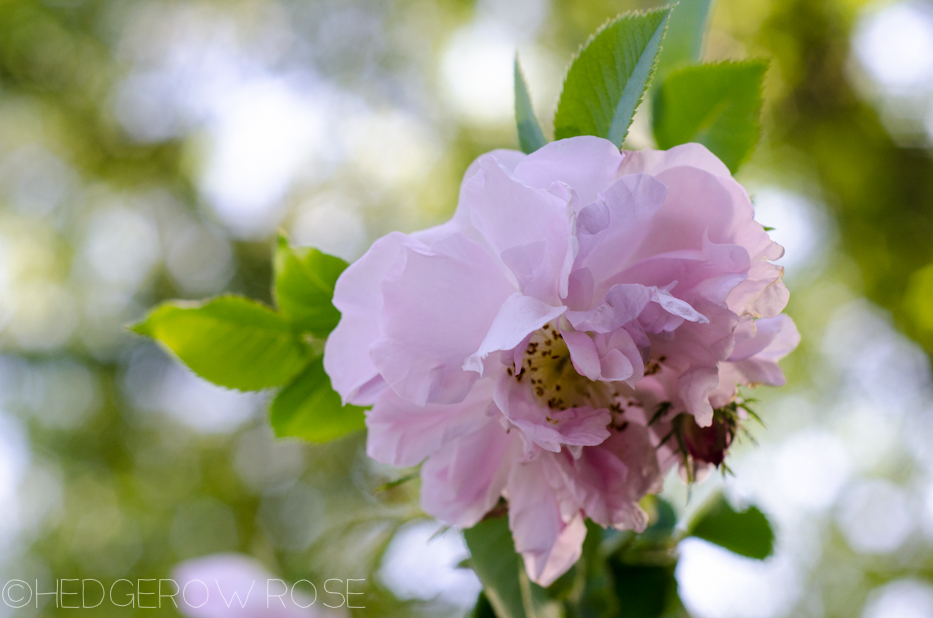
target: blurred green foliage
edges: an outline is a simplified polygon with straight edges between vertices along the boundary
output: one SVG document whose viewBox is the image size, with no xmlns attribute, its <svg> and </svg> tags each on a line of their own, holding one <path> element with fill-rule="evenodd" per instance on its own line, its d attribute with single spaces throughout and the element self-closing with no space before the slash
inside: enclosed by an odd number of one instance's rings
<svg viewBox="0 0 933 618">
<path fill-rule="evenodd" d="M 704 506 L 690 523 L 688 530 L 689 535 L 700 538 L 723 547 L 740 555 L 755 559 L 762 560 L 773 554 L 774 533 L 768 520 L 757 507 L 750 507 L 742 511 L 737 511 L 721 496 L 710 501 L 708 505 Z"/>
</svg>

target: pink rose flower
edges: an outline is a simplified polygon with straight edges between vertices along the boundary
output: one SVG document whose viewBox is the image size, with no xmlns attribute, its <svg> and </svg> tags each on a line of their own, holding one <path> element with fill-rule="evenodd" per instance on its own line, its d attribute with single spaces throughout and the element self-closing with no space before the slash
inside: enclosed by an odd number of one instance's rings
<svg viewBox="0 0 933 618">
<path fill-rule="evenodd" d="M 700 144 L 688 144 L 665 151 L 620 152 L 611 142 L 590 136 L 554 141 L 531 155 L 502 149 L 479 157 L 466 171 L 456 212 L 448 223 L 412 234 L 393 233 L 377 241 L 337 282 L 334 301 L 343 318 L 326 343 L 324 364 L 334 386 L 346 402 L 373 406 L 367 417 L 369 455 L 382 463 L 421 467 L 423 509 L 448 524 L 469 527 L 480 521 L 502 498 L 508 499 L 510 527 L 531 579 L 546 587 L 580 557 L 586 516 L 602 526 L 643 531 L 648 519 L 637 502 L 648 493 L 660 491 L 663 472 L 676 462 L 662 432 L 677 414 L 690 414 L 699 427 L 711 426 L 715 409 L 736 397 L 736 384 L 782 384 L 784 379 L 776 361 L 796 347 L 799 337 L 791 319 L 780 314 L 788 299 L 780 267 L 770 263 L 784 253 L 757 222 L 747 194 L 718 159 Z"/>
</svg>

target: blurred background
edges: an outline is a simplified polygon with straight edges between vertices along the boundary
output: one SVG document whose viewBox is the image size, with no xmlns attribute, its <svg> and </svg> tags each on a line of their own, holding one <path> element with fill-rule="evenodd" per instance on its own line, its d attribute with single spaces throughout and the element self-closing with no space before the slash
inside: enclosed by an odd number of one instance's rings
<svg viewBox="0 0 933 618">
<path fill-rule="evenodd" d="M 195 378 L 151 343 L 128 334 L 123 327 L 163 298 L 198 298 L 229 290 L 269 302 L 272 241 L 279 228 L 301 243 L 354 260 L 377 236 L 439 224 L 453 212 L 460 176 L 474 156 L 496 147 L 516 147 L 511 95 L 513 53 L 520 50 L 540 118 L 549 126 L 568 58 L 595 28 L 618 11 L 650 5 L 632 0 L 135 0 L 4 0 L 0 2 L 0 581 L 38 579 L 47 592 L 58 578 L 166 578 L 184 560 L 222 552 L 246 553 L 283 579 L 366 578 L 363 616 L 464 616 L 480 589 L 471 572 L 454 568 L 466 555 L 461 539 L 419 514 L 416 483 L 383 487 L 403 473 L 367 461 L 361 435 L 320 447 L 273 439 L 265 419 L 265 398 L 221 390 Z M 763 141 L 739 177 L 754 196 L 759 219 L 784 246 L 790 309 L 804 336 L 801 348 L 784 362 L 790 384 L 776 392 L 755 392 L 768 429 L 755 432 L 760 445 L 741 444 L 730 462 L 735 478 L 711 478 L 688 493 L 672 478 L 665 493 L 683 515 L 723 483 L 733 500 L 756 502 L 777 524 L 777 554 L 763 562 L 747 561 L 696 539 L 684 542 L 677 577 L 685 604 L 696 617 L 933 618 L 933 321 L 933 1 L 717 0 L 705 58 L 769 57 Z M 651 147 L 650 121 L 641 109 L 629 146 Z M 0 616 L 59 615 L 53 603 L 37 609 L 0 607 Z M 103 604 L 93 615 L 134 616 L 134 610 Z"/>
</svg>

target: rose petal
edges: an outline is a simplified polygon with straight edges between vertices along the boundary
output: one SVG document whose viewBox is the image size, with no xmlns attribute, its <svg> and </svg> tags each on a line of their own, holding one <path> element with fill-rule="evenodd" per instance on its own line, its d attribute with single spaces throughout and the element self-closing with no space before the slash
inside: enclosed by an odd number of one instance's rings
<svg viewBox="0 0 933 618">
<path fill-rule="evenodd" d="M 706 427 L 711 425 L 713 418 L 713 409 L 708 396 L 719 384 L 719 374 L 716 367 L 697 367 L 681 375 L 678 381 L 679 395 L 684 402 L 688 412 L 694 416 L 697 424 L 701 427 Z"/>
<path fill-rule="evenodd" d="M 737 344 L 729 358 L 729 363 L 734 367 L 735 379 L 745 384 L 766 384 L 779 387 L 785 383 L 784 375 L 777 362 L 796 348 L 800 340 L 800 334 L 791 318 L 785 315 L 780 315 L 774 318 L 757 320 L 753 322 L 756 331 L 754 335 Z M 743 324 L 752 323 L 751 319 Z"/>
<path fill-rule="evenodd" d="M 341 313 L 341 320 L 327 339 L 324 355 L 324 367 L 331 380 L 333 387 L 341 396 L 344 403 L 351 402 L 367 406 L 372 401 L 362 401 L 357 398 L 360 388 L 378 376 L 378 369 L 370 357 L 370 349 L 380 336 L 379 320 L 384 304 L 380 286 L 381 282 L 403 257 L 407 237 L 400 233 L 393 233 L 376 241 L 366 254 L 345 270 L 337 280 L 333 298 L 334 305 Z"/>
<path fill-rule="evenodd" d="M 390 389 L 381 395 L 371 410 L 366 413 L 367 437 L 367 454 L 376 461 L 399 467 L 415 466 L 453 440 L 473 431 L 478 426 L 488 422 L 488 410 L 491 405 L 493 381 L 489 379 L 478 382 L 462 402 L 454 404 L 428 404 L 421 407 L 401 398 Z"/>
<path fill-rule="evenodd" d="M 515 168 L 515 176 L 531 188 L 545 189 L 555 182 L 562 182 L 579 192 L 583 206 L 596 199 L 596 195 L 612 184 L 618 178 L 623 156 L 615 145 L 608 140 L 591 136 L 581 136 L 551 142 L 523 159 Z"/>
<path fill-rule="evenodd" d="M 510 467 L 509 463 L 517 455 L 515 438 L 506 431 L 497 418 L 490 417 L 474 431 L 449 443 L 429 457 L 422 467 L 421 505 L 425 512 L 450 525 L 472 527 L 491 509 L 495 506 L 506 484 Z"/>
<path fill-rule="evenodd" d="M 508 479 L 509 521 L 515 543 L 516 551 L 522 555 L 529 578 L 540 586 L 548 586 L 569 569 L 580 557 L 586 530 L 582 515 L 578 512 L 568 517 L 562 510 L 556 492 L 548 481 L 548 471 L 544 469 L 550 462 L 543 457 L 533 461 L 515 465 Z"/>
<path fill-rule="evenodd" d="M 703 145 L 698 143 L 689 143 L 679 145 L 665 151 L 655 150 L 625 151 L 625 160 L 621 171 L 626 174 L 642 173 L 656 175 L 668 169 L 686 166 L 698 168 L 716 176 L 732 179 L 731 173 L 726 165 Z"/>
<path fill-rule="evenodd" d="M 562 471 L 576 503 L 580 504 L 589 518 L 600 525 L 622 530 L 633 529 L 639 532 L 643 531 L 648 521 L 648 516 L 637 504 L 648 493 L 661 491 L 662 478 L 659 464 L 647 429 L 640 425 L 631 423 L 598 446 L 584 449 L 582 456 L 576 459 L 564 457 Z"/>
<path fill-rule="evenodd" d="M 497 380 L 494 393 L 495 402 L 508 420 L 521 430 L 521 435 L 525 443 L 526 453 L 532 453 L 534 445 L 548 451 L 559 452 L 562 445 L 576 445 L 583 446 L 599 444 L 609 436 L 607 426 L 611 421 L 611 413 L 606 409 L 594 409 L 590 407 L 581 407 L 564 410 L 551 410 L 540 406 L 530 391 L 530 386 L 527 382 L 519 383 L 511 376 L 502 373 Z"/>
<path fill-rule="evenodd" d="M 495 255 L 501 255 L 508 250 L 543 242 L 544 248 L 543 255 L 554 277 L 549 287 L 547 296 L 540 296 L 539 299 L 557 305 L 561 288 L 566 289 L 566 281 L 557 281 L 560 275 L 570 276 L 564 265 L 573 254 L 570 231 L 571 217 L 567 201 L 547 191 L 530 188 L 522 183 L 506 169 L 491 159 L 480 160 L 478 172 L 463 185 L 463 195 L 460 207 L 469 212 L 471 221 Z"/>
<path fill-rule="evenodd" d="M 567 310 L 564 306 L 553 307 L 533 298 L 517 292 L 505 300 L 477 351 L 465 360 L 462 369 L 483 374 L 483 360 L 492 352 L 512 349 L 519 345 L 527 336 L 561 315 Z"/>
<path fill-rule="evenodd" d="M 454 403 L 463 399 L 479 375 L 462 369 L 463 361 L 480 346 L 504 301 L 515 291 L 498 264 L 482 247 L 460 234 L 455 234 L 428 247 L 412 241 L 404 246 L 404 258 L 395 270 L 386 277 L 382 285 L 384 308 L 380 316 L 382 336 L 371 348 L 372 358 L 381 375 L 398 395 L 418 405 L 429 403 Z"/>
<path fill-rule="evenodd" d="M 596 201 L 583 209 L 577 222 L 576 235 L 580 246 L 576 265 L 590 268 L 599 289 L 609 289 L 602 284 L 632 263 L 634 255 L 651 229 L 651 221 L 655 218 L 667 195 L 667 188 L 655 178 L 644 175 L 626 175 L 598 195 Z"/>
</svg>

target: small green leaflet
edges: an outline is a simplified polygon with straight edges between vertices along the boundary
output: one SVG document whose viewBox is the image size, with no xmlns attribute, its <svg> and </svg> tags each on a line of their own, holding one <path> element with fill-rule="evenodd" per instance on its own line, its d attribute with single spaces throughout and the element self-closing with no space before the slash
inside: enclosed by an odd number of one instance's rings
<svg viewBox="0 0 933 618">
<path fill-rule="evenodd" d="M 516 55 L 514 65 L 515 114 L 520 147 L 524 153 L 529 154 L 544 146 L 547 142 L 533 109 L 532 103 L 524 75 L 520 65 L 518 55 Z"/>
<path fill-rule="evenodd" d="M 720 63 L 686 67 L 672 72 L 663 82 L 655 99 L 653 112 L 654 133 L 658 146 L 663 149 L 690 142 L 702 143 L 720 158 L 734 173 L 749 156 L 758 141 L 763 82 L 767 67 L 766 61 L 749 61 Z"/>
<path fill-rule="evenodd" d="M 157 340 L 169 349 L 194 372 L 219 386 L 249 391 L 284 385 L 307 364 L 311 354 L 301 335 L 288 320 L 264 305 L 243 297 L 235 296 L 222 296 L 202 303 L 194 303 L 179 301 L 165 303 L 152 310 L 146 318 L 132 327 L 135 332 Z"/>
<path fill-rule="evenodd" d="M 671 12 L 670 7 L 641 13 L 626 13 L 609 22 L 592 36 L 572 64 L 565 80 L 554 123 L 556 139 L 585 135 L 593 135 L 609 139 L 621 148 L 631 122 L 654 71 L 660 47 Z"/>
<path fill-rule="evenodd" d="M 330 380 L 324 370 L 322 358 L 318 358 L 310 363 L 304 371 L 300 374 L 276 396 L 271 405 L 270 416 L 272 426 L 277 437 L 299 437 L 315 443 L 327 442 L 364 428 L 364 409 L 353 405 L 342 406 L 340 397 L 332 388 Z"/>
<path fill-rule="evenodd" d="M 701 58 L 711 11 L 712 0 L 678 0 L 672 11 L 667 32 L 659 58 L 654 83 L 659 84 L 670 71 L 685 65 L 698 62 Z"/>
<path fill-rule="evenodd" d="M 485 596 L 498 618 L 550 618 L 558 614 L 556 604 L 549 601 L 545 590 L 529 581 L 521 558 L 515 551 L 507 517 L 495 517 L 483 520 L 463 533 L 471 554 L 470 563 L 483 585 Z"/>
<path fill-rule="evenodd" d="M 340 313 L 332 304 L 335 283 L 340 274 L 347 268 L 348 264 L 342 259 L 325 254 L 313 248 L 290 248 L 285 239 L 280 237 L 274 254 L 275 276 L 274 295 L 278 306 L 282 313 L 294 322 L 299 329 L 321 338 L 326 337 L 336 326 L 340 319 Z"/>
<path fill-rule="evenodd" d="M 774 533 L 768 520 L 762 512 L 754 506 L 740 512 L 735 511 L 720 493 L 710 500 L 709 504 L 701 509 L 688 528 L 688 535 L 703 539 L 743 556 L 761 560 L 773 553 Z"/>
</svg>

